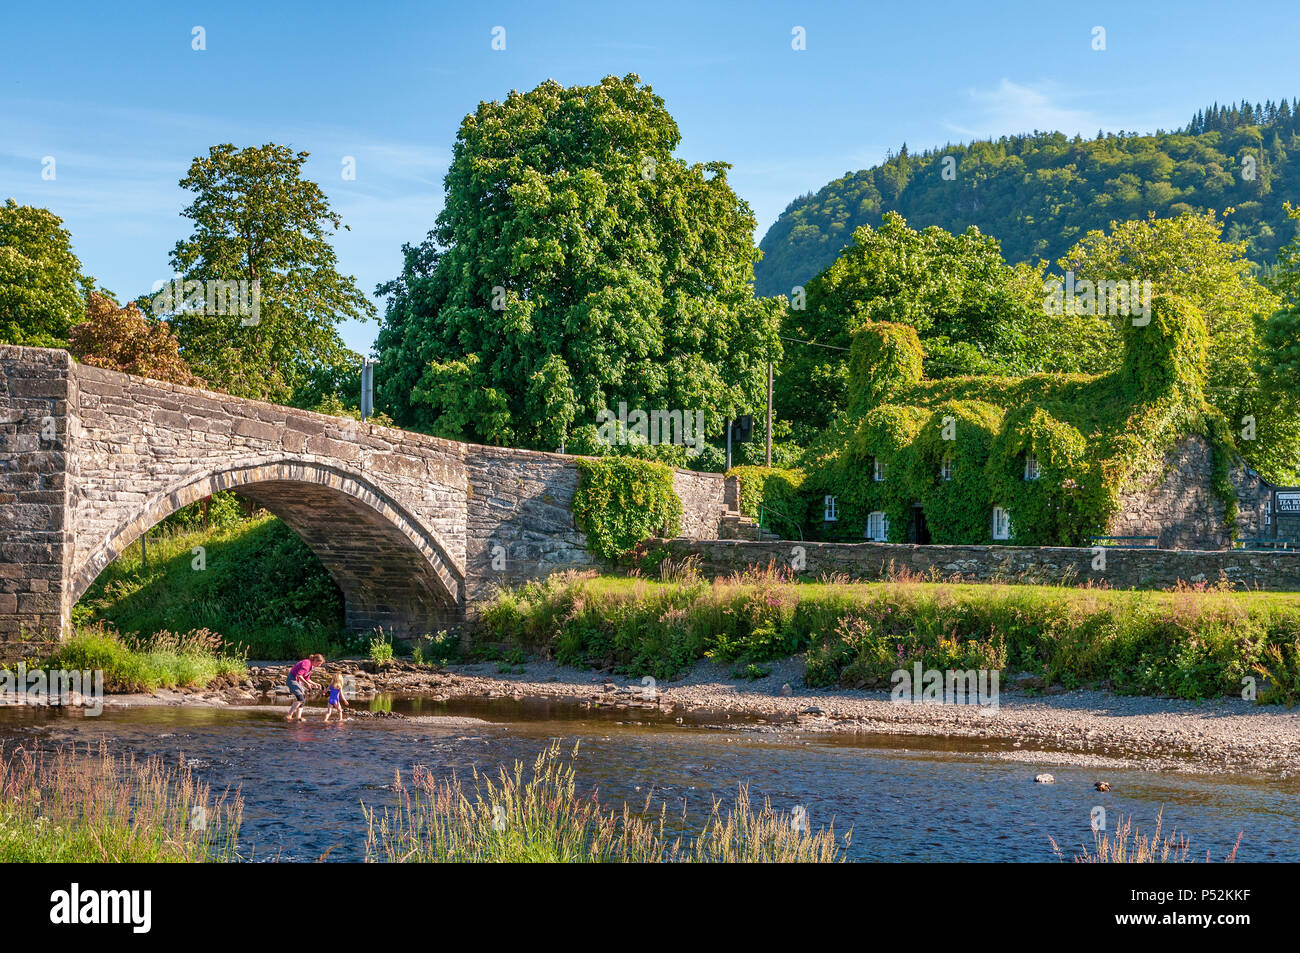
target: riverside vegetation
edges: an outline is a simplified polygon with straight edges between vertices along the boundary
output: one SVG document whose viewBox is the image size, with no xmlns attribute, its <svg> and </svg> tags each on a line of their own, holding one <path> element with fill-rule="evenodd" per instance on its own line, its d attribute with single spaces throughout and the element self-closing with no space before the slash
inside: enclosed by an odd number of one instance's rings
<svg viewBox="0 0 1300 953">
<path fill-rule="evenodd" d="M 156 756 L 140 761 L 129 755 L 115 756 L 101 743 L 98 750 L 65 748 L 42 751 L 0 751 L 0 862 L 69 863 L 216 862 L 234 860 L 243 804 L 238 792 L 213 798 L 208 786 L 197 780 L 187 765 L 169 766 Z"/>
<path fill-rule="evenodd" d="M 716 801 L 700 833 L 692 838 L 674 837 L 666 831 L 667 808 L 654 815 L 648 800 L 641 814 L 624 804 L 621 811 L 604 808 L 595 794 L 577 794 L 573 758 L 565 759 L 556 741 L 539 754 L 528 772 L 518 760 L 511 769 L 501 767 L 496 778 L 474 772 L 472 788 L 456 777 L 437 779 L 426 769 L 417 767 L 409 783 L 395 776 L 396 805 L 380 810 L 364 808 L 367 821 L 367 860 L 405 862 L 838 862 L 850 837 L 837 838 L 832 827 L 812 831 L 804 816 L 774 810 L 768 802 L 755 806 L 743 785 L 730 807 Z"/>
<path fill-rule="evenodd" d="M 74 610 L 73 621 L 81 628 L 101 622 L 123 633 L 146 635 L 163 630 L 183 631 L 208 630 L 221 634 L 227 652 L 253 658 L 275 659 L 300 658 L 315 652 L 334 655 L 365 650 L 365 638 L 349 637 L 344 629 L 342 596 L 326 570 L 302 540 L 281 521 L 261 510 L 244 519 L 236 510 L 233 494 L 220 494 L 213 499 L 221 510 L 205 530 L 197 507 L 187 507 L 150 532 L 147 542 L 147 565 L 142 566 L 140 547 L 134 544 L 100 574 Z"/>
<path fill-rule="evenodd" d="M 202 628 L 179 635 L 165 630 L 145 636 L 122 635 L 101 625 L 75 629 L 42 664 L 43 668 L 73 671 L 99 670 L 104 673 L 104 690 L 115 693 L 153 693 L 162 688 L 201 688 L 218 678 L 243 678 L 247 669 L 243 652 L 227 648 L 221 635 Z"/>
<path fill-rule="evenodd" d="M 596 794 L 578 793 L 572 758 L 563 758 L 556 742 L 539 754 L 527 774 L 519 761 L 493 778 L 475 773 L 472 789 L 455 777 L 440 780 L 418 765 L 409 783 L 395 778 L 396 806 L 376 811 L 362 804 L 368 862 L 842 862 L 850 835 L 837 836 L 832 826 L 812 831 L 804 815 L 777 811 L 767 802 L 755 805 L 743 786 L 730 805 L 715 801 L 699 835 L 676 837 L 665 828 L 670 821 L 666 807 L 659 811 L 603 808 Z M 159 759 L 111 755 L 102 741 L 98 749 L 0 750 L 0 862 L 89 862 L 106 863 L 233 862 L 249 859 L 238 853 L 243 801 L 238 791 L 215 796 L 183 763 L 173 767 Z"/>
<path fill-rule="evenodd" d="M 559 742 L 551 742 L 527 769 L 518 761 L 492 775 L 474 773 L 471 785 L 455 776 L 440 778 L 418 765 L 407 782 L 395 774 L 395 802 L 387 808 L 361 807 L 368 862 L 844 862 L 852 831 L 837 836 L 833 823 L 813 830 L 805 813 L 775 811 L 768 801 L 755 805 L 743 784 L 729 804 L 715 799 L 696 836 L 673 834 L 678 819 L 663 806 L 656 812 L 649 796 L 642 810 L 604 808 L 596 793 L 579 793 L 575 779 L 576 745 L 570 757 L 563 757 Z M 160 759 L 110 755 L 103 741 L 97 748 L 69 746 L 43 750 L 0 750 L 0 862 L 235 862 L 248 859 L 238 848 L 244 801 L 238 791 L 214 795 L 183 762 L 173 768 Z M 1144 834 L 1123 816 L 1113 832 L 1098 832 L 1071 857 L 1050 837 L 1057 859 L 1089 863 L 1165 863 L 1191 860 L 1187 836 L 1162 831 L 1163 813 L 1159 814 L 1152 833 Z M 1240 836 L 1225 861 L 1235 861 Z"/>
<path fill-rule="evenodd" d="M 1190 839 L 1174 830 L 1167 834 L 1163 832 L 1163 808 L 1156 816 L 1153 832 L 1145 835 L 1137 828 L 1131 815 L 1120 817 L 1113 833 L 1105 830 L 1094 832 L 1092 848 L 1085 844 L 1071 859 L 1077 863 L 1181 863 L 1190 860 Z M 1231 851 L 1224 859 L 1225 863 L 1235 863 L 1243 835 L 1239 835 Z M 1066 854 L 1053 838 L 1048 837 L 1058 860 L 1067 860 Z M 1208 852 L 1204 861 L 1210 862 L 1211 858 Z"/>
<path fill-rule="evenodd" d="M 691 569 L 645 554 L 640 564 L 659 578 L 568 573 L 501 592 L 483 606 L 474 651 L 479 656 L 536 654 L 575 666 L 613 667 L 630 675 L 672 678 L 703 658 L 735 664 L 737 675 L 760 676 L 770 662 L 804 653 L 806 685 L 860 688 L 886 685 L 891 671 L 916 661 L 940 669 L 1008 669 L 1028 674 L 1039 687 L 1093 685 L 1127 693 L 1199 698 L 1242 693 L 1243 678 L 1255 678 L 1261 702 L 1292 704 L 1300 699 L 1300 593 L 1231 592 L 1215 586 L 1183 586 L 1171 592 L 937 582 L 901 573 L 882 583 L 853 583 L 841 577 L 808 584 L 769 569 L 707 582 Z M 78 629 L 48 662 L 63 668 L 104 668 L 109 691 L 138 691 L 202 683 L 219 675 L 242 672 L 244 658 L 296 658 L 318 651 L 330 656 L 391 651 L 384 633 L 348 637 L 343 630 L 341 598 L 314 555 L 275 518 L 260 514 L 226 529 L 169 528 L 150 541 L 149 569 L 141 572 L 137 548 L 107 567 L 75 611 Z M 455 648 L 443 637 L 421 646 L 422 661 L 446 663 L 456 656 Z M 192 569 L 194 545 L 206 545 L 206 570 Z"/>
<path fill-rule="evenodd" d="M 629 675 L 670 679 L 703 658 L 736 665 L 736 675 L 765 674 L 762 664 L 805 652 L 805 683 L 814 687 L 885 687 L 893 670 L 917 663 L 936 669 L 1008 669 L 1030 674 L 1034 686 L 1105 687 L 1122 693 L 1166 695 L 1193 700 L 1243 692 L 1243 679 L 1255 678 L 1261 702 L 1296 702 L 1300 630 L 1300 593 L 1231 592 L 1217 587 L 1185 586 L 1170 592 L 934 582 L 903 574 L 880 583 L 853 583 L 841 578 L 803 584 L 771 569 L 706 582 L 687 567 L 664 565 L 660 580 L 570 572 L 502 592 L 483 611 L 480 639 L 513 645 L 569 665 L 615 668 Z"/>
</svg>

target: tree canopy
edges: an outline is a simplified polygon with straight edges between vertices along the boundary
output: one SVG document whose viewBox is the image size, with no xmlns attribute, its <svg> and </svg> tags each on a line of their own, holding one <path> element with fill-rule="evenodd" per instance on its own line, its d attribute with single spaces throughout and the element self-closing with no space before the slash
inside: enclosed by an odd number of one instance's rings
<svg viewBox="0 0 1300 953">
<path fill-rule="evenodd" d="M 1232 242 L 1244 242 L 1246 257 L 1266 268 L 1296 233 L 1296 223 L 1287 218 L 1281 201 L 1300 197 L 1300 111 L 1295 100 L 1218 106 L 1199 112 L 1185 128 L 1171 132 L 1099 134 L 1092 140 L 1046 132 L 976 141 L 913 154 L 905 146 L 881 165 L 848 174 L 792 202 L 760 242 L 764 257 L 756 269 L 758 294 L 787 294 L 828 266 L 850 242 L 856 227 L 877 222 L 884 211 L 898 211 L 916 226 L 938 225 L 956 234 L 973 225 L 999 239 L 1009 261 L 1057 260 L 1089 230 L 1104 228 L 1109 221 L 1178 216 L 1181 212 L 1236 207 L 1225 236 Z"/>
<path fill-rule="evenodd" d="M 86 309 L 86 319 L 73 327 L 70 335 L 69 350 L 77 360 L 89 365 L 183 385 L 201 386 L 205 383 L 193 373 L 179 351 L 179 344 L 166 323 L 150 319 L 132 302 L 121 308 L 111 299 L 97 292 L 90 292 Z"/>
<path fill-rule="evenodd" d="M 1265 384 L 1276 377 L 1274 364 L 1283 354 L 1263 339 L 1266 320 L 1278 309 L 1281 300 L 1252 274 L 1254 266 L 1245 256 L 1244 243 L 1223 240 L 1224 225 L 1212 210 L 1202 213 L 1185 212 L 1177 217 L 1112 222 L 1108 232 L 1090 231 L 1058 262 L 1061 268 L 1089 281 L 1138 279 L 1149 282 L 1157 294 L 1180 296 L 1205 317 L 1208 330 L 1206 400 L 1228 419 L 1244 457 L 1269 479 L 1284 482 L 1294 477 L 1294 461 L 1300 448 L 1300 424 Z"/>
<path fill-rule="evenodd" d="M 972 228 L 957 236 L 935 226 L 915 231 L 898 213 L 886 213 L 879 227 L 863 226 L 854 231 L 853 242 L 826 270 L 808 283 L 802 309 L 797 295 L 786 315 L 782 333 L 806 344 L 787 340 L 774 400 L 780 416 L 793 422 L 805 442 L 847 405 L 849 350 L 852 332 L 866 324 L 884 322 L 914 327 L 925 351 L 925 374 L 932 379 L 972 373 L 1020 375 L 1043 370 L 1088 370 L 1099 347 L 1088 342 L 1111 334 L 1100 321 L 1049 315 L 1043 307 L 1043 268 L 1007 265 L 997 241 Z"/>
<path fill-rule="evenodd" d="M 11 197 L 0 208 L 0 341 L 36 347 L 65 347 L 70 328 L 85 317 L 86 296 L 93 282 L 81 274 L 81 264 L 71 249 L 71 239 L 60 218 L 44 208 L 18 205 Z"/>
<path fill-rule="evenodd" d="M 1279 252 L 1277 267 L 1268 285 L 1281 299 L 1280 308 L 1264 321 L 1259 333 L 1264 355 L 1260 362 L 1261 405 L 1268 408 L 1268 417 L 1273 427 L 1284 431 L 1278 452 L 1267 463 L 1279 483 L 1300 484 L 1300 236 Z M 1292 219 L 1300 218 L 1300 209 L 1287 204 L 1287 211 Z"/>
<path fill-rule="evenodd" d="M 767 361 L 776 355 L 779 302 L 753 298 L 754 214 L 727 184 L 727 163 L 689 164 L 673 155 L 681 136 L 662 100 L 634 74 L 588 86 L 565 87 L 553 81 L 478 107 L 460 126 L 446 180 L 446 204 L 426 242 L 406 248 L 403 275 L 377 289 L 388 301 L 378 343 L 377 399 L 400 423 L 452 437 L 546 449 L 558 447 L 580 428 L 594 427 L 598 412 L 624 402 L 634 409 L 705 410 L 711 434 L 721 429 L 721 418 L 763 406 Z"/>
</svg>

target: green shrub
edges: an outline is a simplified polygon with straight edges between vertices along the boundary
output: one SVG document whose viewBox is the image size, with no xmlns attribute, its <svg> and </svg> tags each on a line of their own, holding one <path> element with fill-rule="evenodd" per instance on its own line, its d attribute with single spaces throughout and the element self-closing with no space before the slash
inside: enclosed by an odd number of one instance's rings
<svg viewBox="0 0 1300 953">
<path fill-rule="evenodd" d="M 662 463 L 628 457 L 610 457 L 602 459 L 578 459 L 577 464 L 581 478 L 573 500 L 573 514 L 578 525 L 586 534 L 589 547 L 602 558 L 613 560 L 626 556 L 638 542 L 653 536 L 677 536 L 681 531 L 682 505 L 674 490 L 672 468 Z"/>
<path fill-rule="evenodd" d="M 384 664 L 394 661 L 394 649 L 391 636 L 386 636 L 380 631 L 370 639 L 368 647 L 368 654 L 371 661 L 377 664 Z"/>
<path fill-rule="evenodd" d="M 801 471 L 772 467 L 742 465 L 733 467 L 725 476 L 737 478 L 740 486 L 740 513 L 755 519 L 763 518 L 764 525 L 772 527 L 776 532 L 787 535 L 797 526 L 801 531 L 804 523 L 805 507 L 798 492 L 804 476 Z"/>
<path fill-rule="evenodd" d="M 1266 704 L 1284 704 L 1289 708 L 1300 702 L 1300 620 L 1294 618 L 1278 619 L 1252 669 L 1267 680 L 1264 690 L 1259 695 L 1259 702 Z"/>
<path fill-rule="evenodd" d="M 224 649 L 220 636 L 205 629 L 178 635 L 163 631 L 144 639 L 126 638 L 103 626 L 76 629 L 42 664 L 43 668 L 73 670 L 103 670 L 105 692 L 124 693 L 138 692 L 151 693 L 161 688 L 203 687 L 218 677 L 243 675 L 246 671 L 243 656 Z"/>
</svg>

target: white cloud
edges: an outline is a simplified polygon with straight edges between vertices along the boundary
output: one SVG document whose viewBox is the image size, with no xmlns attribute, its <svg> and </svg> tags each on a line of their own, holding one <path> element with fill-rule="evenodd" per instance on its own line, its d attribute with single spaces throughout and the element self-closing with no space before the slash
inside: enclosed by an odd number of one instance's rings
<svg viewBox="0 0 1300 953">
<path fill-rule="evenodd" d="M 1059 131 L 1069 135 L 1079 134 L 1092 137 L 1098 129 L 1110 131 L 1131 127 L 1129 121 L 1118 121 L 1114 115 L 1103 115 L 1090 109 L 1070 104 L 1071 96 L 1052 83 L 1034 84 L 1021 84 L 1004 77 L 994 89 L 970 89 L 966 91 L 967 113 L 959 120 L 945 120 L 944 125 L 964 138 L 972 139 L 1029 133 L 1035 131 Z"/>
</svg>

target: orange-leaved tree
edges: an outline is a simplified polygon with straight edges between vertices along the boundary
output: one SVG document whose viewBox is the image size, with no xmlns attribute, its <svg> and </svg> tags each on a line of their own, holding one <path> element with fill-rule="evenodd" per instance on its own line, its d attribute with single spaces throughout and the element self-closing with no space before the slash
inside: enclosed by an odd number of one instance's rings
<svg viewBox="0 0 1300 953">
<path fill-rule="evenodd" d="M 112 299 L 92 291 L 87 298 L 87 320 L 74 326 L 69 333 L 69 350 L 81 362 L 92 366 L 129 373 L 161 381 L 193 386 L 204 386 L 204 381 L 196 376 L 180 353 L 178 342 L 167 323 L 147 318 L 133 302 L 121 308 Z"/>
</svg>

